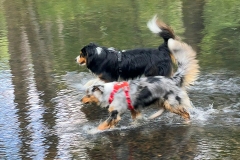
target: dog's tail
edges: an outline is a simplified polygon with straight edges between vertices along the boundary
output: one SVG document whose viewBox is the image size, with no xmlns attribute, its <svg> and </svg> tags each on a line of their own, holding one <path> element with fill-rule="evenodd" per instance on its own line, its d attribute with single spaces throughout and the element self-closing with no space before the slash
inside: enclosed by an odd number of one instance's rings
<svg viewBox="0 0 240 160">
<path fill-rule="evenodd" d="M 174 33 L 173 29 L 169 26 L 167 25 L 163 22 L 158 19 L 156 15 L 152 18 L 152 19 L 148 21 L 147 25 L 150 30 L 151 31 L 156 34 L 157 34 L 164 39 L 165 43 L 167 43 L 170 38 L 174 39 L 178 39 L 178 38 Z"/>
<path fill-rule="evenodd" d="M 177 40 L 171 39 L 169 39 L 168 42 L 168 46 L 171 52 L 172 52 L 178 63 L 178 68 L 177 70 L 172 77 L 173 80 L 181 87 L 187 87 L 193 84 L 196 79 L 197 79 L 200 71 L 199 70 L 198 60 L 196 58 L 196 53 L 192 48 L 192 47 L 185 43 Z"/>
<path fill-rule="evenodd" d="M 167 45 L 167 43 L 170 38 L 180 40 L 180 38 L 174 34 L 174 33 L 173 29 L 169 26 L 167 25 L 163 22 L 158 19 L 156 15 L 152 18 L 152 19 L 148 21 L 147 25 L 150 31 L 154 33 L 160 35 L 158 36 L 162 37 L 165 43 L 163 43 Z M 173 63 L 176 64 L 176 61 L 174 56 L 170 53 L 171 58 Z"/>
</svg>

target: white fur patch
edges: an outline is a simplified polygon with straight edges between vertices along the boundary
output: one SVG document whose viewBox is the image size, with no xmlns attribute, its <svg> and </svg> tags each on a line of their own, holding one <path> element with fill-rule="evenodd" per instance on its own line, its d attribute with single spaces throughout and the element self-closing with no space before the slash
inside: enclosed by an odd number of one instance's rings
<svg viewBox="0 0 240 160">
<path fill-rule="evenodd" d="M 152 32 L 157 34 L 163 31 L 159 28 L 159 27 L 156 22 L 157 20 L 157 16 L 155 15 L 152 19 L 148 21 L 147 25 L 151 32 L 152 30 Z"/>
<path fill-rule="evenodd" d="M 108 50 L 115 51 L 115 48 L 113 47 L 109 47 Z"/>
<path fill-rule="evenodd" d="M 76 58 L 76 62 L 79 62 L 80 56 L 77 56 Z"/>
<path fill-rule="evenodd" d="M 101 47 L 100 47 L 98 47 L 96 48 L 98 56 L 100 53 L 101 55 L 102 49 Z"/>
<path fill-rule="evenodd" d="M 103 84 L 105 83 L 98 78 L 95 79 L 90 80 L 83 86 L 86 88 L 90 87 L 94 85 L 98 85 Z"/>
</svg>

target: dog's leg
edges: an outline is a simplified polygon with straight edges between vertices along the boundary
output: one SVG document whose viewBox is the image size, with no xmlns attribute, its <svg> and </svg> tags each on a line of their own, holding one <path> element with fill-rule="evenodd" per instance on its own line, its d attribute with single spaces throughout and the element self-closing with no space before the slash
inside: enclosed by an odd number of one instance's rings
<svg viewBox="0 0 240 160">
<path fill-rule="evenodd" d="M 131 116 L 133 120 L 140 119 L 142 119 L 142 115 L 140 111 L 135 110 L 131 110 Z"/>
<path fill-rule="evenodd" d="M 161 108 L 160 110 L 148 117 L 150 118 L 147 119 L 153 119 L 159 116 L 164 112 L 164 108 Z"/>
<path fill-rule="evenodd" d="M 163 102 L 159 100 L 157 103 L 157 104 L 160 108 L 161 109 L 147 118 L 150 119 L 150 120 L 155 118 L 159 116 L 163 113 L 165 109 L 164 110 Z"/>
<path fill-rule="evenodd" d="M 165 101 L 164 103 L 164 107 L 171 112 L 179 115 L 183 117 L 181 118 L 183 118 L 187 121 L 191 120 L 190 119 L 190 116 L 188 112 L 187 112 L 185 108 L 180 105 L 177 107 L 173 107 L 167 102 L 169 101 Z"/>
<path fill-rule="evenodd" d="M 118 111 L 117 110 L 113 110 L 115 109 L 111 106 L 110 108 L 109 106 L 109 110 L 110 114 L 109 118 L 99 125 L 98 128 L 100 130 L 104 130 L 112 128 L 121 120 L 121 118 Z"/>
</svg>

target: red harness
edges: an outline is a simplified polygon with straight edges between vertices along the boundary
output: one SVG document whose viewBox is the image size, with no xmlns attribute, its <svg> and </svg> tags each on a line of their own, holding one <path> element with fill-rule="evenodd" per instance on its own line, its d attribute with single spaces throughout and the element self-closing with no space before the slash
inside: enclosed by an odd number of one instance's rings
<svg viewBox="0 0 240 160">
<path fill-rule="evenodd" d="M 130 110 L 134 110 L 134 108 L 131 103 L 131 100 L 129 94 L 129 86 L 128 82 L 124 81 L 125 82 L 121 82 L 114 84 L 113 90 L 110 94 L 109 99 L 109 104 L 111 104 L 111 102 L 112 102 L 114 98 L 114 94 L 120 89 L 122 88 L 124 91 L 126 99 L 128 105 L 128 109 Z"/>
</svg>

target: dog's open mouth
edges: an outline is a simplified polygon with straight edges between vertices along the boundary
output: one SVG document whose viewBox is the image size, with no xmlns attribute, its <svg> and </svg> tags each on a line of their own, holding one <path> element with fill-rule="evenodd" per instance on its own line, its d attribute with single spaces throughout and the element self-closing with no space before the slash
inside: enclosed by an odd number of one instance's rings
<svg viewBox="0 0 240 160">
<path fill-rule="evenodd" d="M 90 102 L 86 102 L 82 103 L 85 105 L 92 104 Z"/>
<path fill-rule="evenodd" d="M 81 66 L 87 65 L 86 64 L 86 63 L 77 63 Z"/>
</svg>

